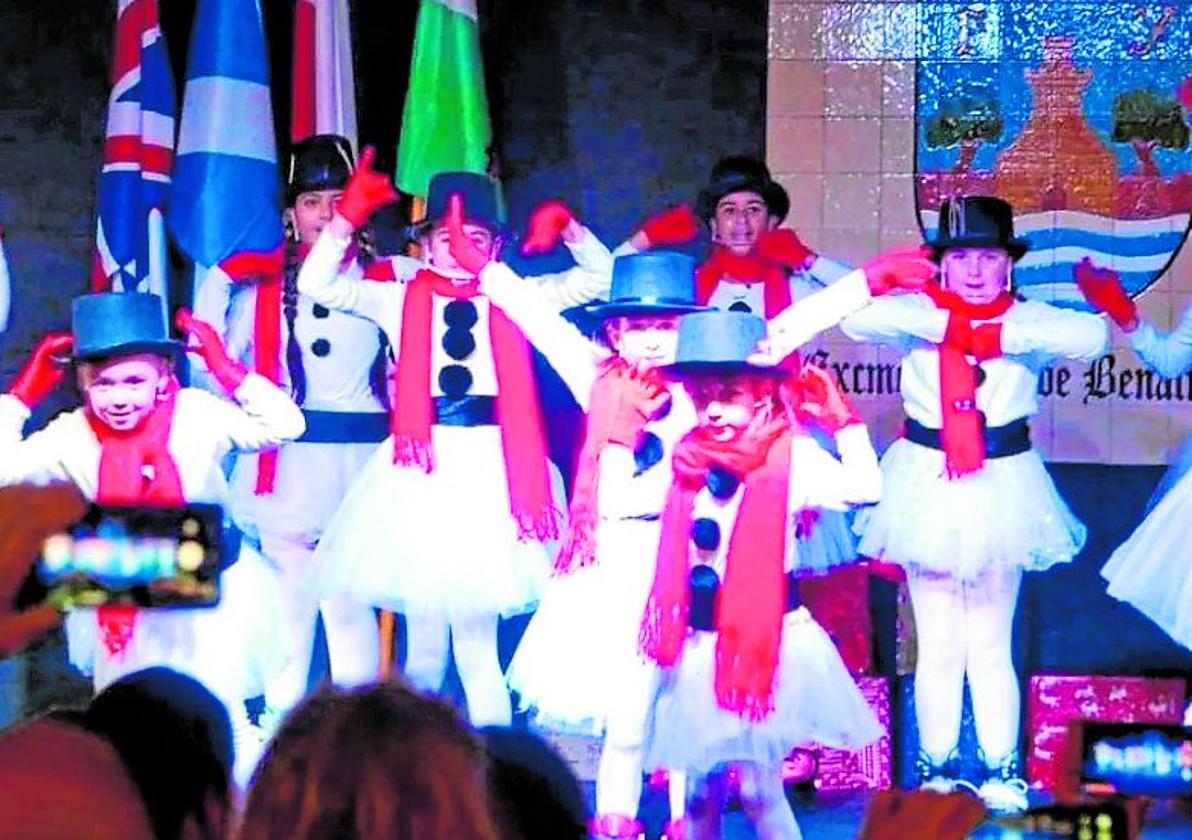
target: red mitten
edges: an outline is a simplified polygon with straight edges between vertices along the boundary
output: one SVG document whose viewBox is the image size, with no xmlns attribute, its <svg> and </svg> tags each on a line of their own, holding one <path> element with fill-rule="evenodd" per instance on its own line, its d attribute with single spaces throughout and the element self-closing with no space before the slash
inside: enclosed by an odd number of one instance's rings
<svg viewBox="0 0 1192 840">
<path fill-rule="evenodd" d="M 1094 266 L 1090 259 L 1086 257 L 1074 267 L 1073 274 L 1075 281 L 1086 300 L 1097 310 L 1106 314 L 1120 327 L 1127 332 L 1133 331 L 1138 325 L 1138 312 L 1136 306 L 1121 285 L 1119 275 L 1111 269 L 1101 269 Z"/>
<path fill-rule="evenodd" d="M 368 145 L 364 150 L 356 167 L 348 181 L 343 194 L 336 209 L 338 213 L 354 227 L 359 229 L 379 209 L 397 200 L 397 194 L 389 178 L 371 168 L 375 155 L 375 149 Z"/>
<path fill-rule="evenodd" d="M 448 209 L 445 221 L 449 233 L 450 253 L 462 269 L 477 276 L 490 260 L 489 256 L 474 244 L 463 228 L 465 215 L 462 196 L 456 192 L 448 198 Z"/>
<path fill-rule="evenodd" d="M 557 245 L 563 232 L 574 219 L 574 215 L 561 201 L 549 200 L 537 206 L 531 214 L 528 225 L 528 234 L 521 247 L 522 253 L 526 255 L 545 253 Z"/>
<path fill-rule="evenodd" d="M 234 394 L 248 374 L 246 367 L 228 357 L 223 343 L 211 325 L 195 318 L 189 309 L 180 308 L 175 317 L 175 323 L 179 330 L 189 337 L 193 343 L 188 349 L 199 354 L 204 360 L 210 373 L 229 394 Z"/>
<path fill-rule="evenodd" d="M 651 370 L 644 373 L 634 372 L 621 378 L 616 403 L 617 411 L 610 421 L 609 441 L 631 448 L 636 448 L 640 436 L 646 424 L 670 397 L 659 375 Z"/>
<path fill-rule="evenodd" d="M 795 407 L 796 415 L 801 419 L 809 418 L 830 433 L 834 434 L 844 428 L 861 422 L 858 414 L 838 387 L 832 374 L 820 367 L 813 365 L 807 365 L 802 368 L 797 381 L 798 402 Z"/>
<path fill-rule="evenodd" d="M 778 228 L 765 232 L 759 239 L 756 246 L 756 253 L 762 258 L 783 266 L 792 271 L 799 271 L 809 267 L 817 255 L 805 245 L 794 231 L 788 228 Z"/>
<path fill-rule="evenodd" d="M 9 389 L 9 393 L 18 398 L 27 408 L 32 409 L 46 397 L 64 378 L 65 372 L 63 365 L 55 361 L 54 357 L 69 353 L 73 347 L 73 338 L 70 333 L 56 332 L 45 336 L 38 344 L 30 358 L 19 372 Z"/>
<path fill-rule="evenodd" d="M 877 296 L 885 294 L 895 289 L 916 290 L 924 288 L 936 275 L 938 267 L 930 258 L 928 250 L 920 246 L 907 246 L 889 250 L 872 259 L 862 267 L 872 295 Z"/>
<path fill-rule="evenodd" d="M 650 247 L 691 242 L 698 237 L 701 227 L 701 222 L 688 205 L 682 204 L 651 216 L 641 227 L 640 231 L 647 239 Z"/>
</svg>

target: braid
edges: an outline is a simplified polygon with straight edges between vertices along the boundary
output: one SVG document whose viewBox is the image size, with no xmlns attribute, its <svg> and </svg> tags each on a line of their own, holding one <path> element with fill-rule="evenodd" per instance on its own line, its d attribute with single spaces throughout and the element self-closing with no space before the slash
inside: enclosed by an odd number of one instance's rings
<svg viewBox="0 0 1192 840">
<path fill-rule="evenodd" d="M 291 243 L 287 243 L 285 254 L 284 277 L 282 298 L 283 312 L 288 327 L 288 336 L 285 355 L 293 399 L 299 405 L 304 404 L 306 387 L 301 348 L 295 333 L 295 326 L 298 302 L 297 277 L 300 268 L 297 250 Z"/>
<path fill-rule="evenodd" d="M 371 365 L 369 373 L 370 390 L 387 412 L 390 408 L 387 373 L 389 355 L 389 344 L 384 332 L 377 328 L 379 342 L 378 351 Z M 375 242 L 371 228 L 366 225 L 357 230 L 356 241 L 358 250 L 357 261 L 361 267 L 366 267 L 377 259 Z"/>
</svg>

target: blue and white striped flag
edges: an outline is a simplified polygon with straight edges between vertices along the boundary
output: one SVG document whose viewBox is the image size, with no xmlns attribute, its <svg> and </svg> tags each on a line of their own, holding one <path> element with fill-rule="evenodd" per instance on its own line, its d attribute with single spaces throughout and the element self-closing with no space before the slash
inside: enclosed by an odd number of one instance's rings
<svg viewBox="0 0 1192 840">
<path fill-rule="evenodd" d="M 279 255 L 282 238 L 280 194 L 266 47 L 260 5 L 256 0 L 198 0 L 189 55 L 173 187 L 167 221 L 179 247 L 196 263 L 196 285 L 201 284 L 206 270 L 235 257 Z"/>
</svg>

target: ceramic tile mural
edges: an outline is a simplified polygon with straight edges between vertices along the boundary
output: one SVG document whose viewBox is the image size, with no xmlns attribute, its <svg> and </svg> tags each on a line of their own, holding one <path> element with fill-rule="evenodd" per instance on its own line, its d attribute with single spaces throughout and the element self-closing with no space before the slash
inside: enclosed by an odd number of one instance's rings
<svg viewBox="0 0 1192 840">
<path fill-rule="evenodd" d="M 1145 317 L 1164 330 L 1178 319 L 1192 292 L 1192 248 L 1184 247 L 1192 215 L 1192 118 L 1175 93 L 1192 74 L 1192 3 L 1060 0 L 807 2 L 770 2 L 767 158 L 795 201 L 790 220 L 806 241 L 826 255 L 855 264 L 884 248 L 934 235 L 941 200 L 957 193 L 1001 195 L 1015 204 L 1017 232 L 1033 246 L 1015 270 L 1022 294 L 1066 306 L 1084 307 L 1071 276 L 1072 266 L 1086 256 L 1117 271 Z M 1115 330 L 1113 353 L 1090 364 L 1062 362 L 1041 377 L 1042 408 L 1034 432 L 1041 451 L 1057 460 L 1162 464 L 1192 425 L 1192 374 L 1167 382 L 1146 372 Z M 853 344 L 836 331 L 813 348 L 886 435 L 894 432 L 896 359 Z"/>
</svg>

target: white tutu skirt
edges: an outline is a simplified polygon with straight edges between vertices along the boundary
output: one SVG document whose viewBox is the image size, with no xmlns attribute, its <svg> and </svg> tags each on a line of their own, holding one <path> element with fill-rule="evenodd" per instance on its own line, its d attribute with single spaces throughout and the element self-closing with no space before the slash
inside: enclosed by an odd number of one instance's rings
<svg viewBox="0 0 1192 840">
<path fill-rule="evenodd" d="M 1119 546 L 1102 569 L 1102 575 L 1108 582 L 1108 593 L 1116 599 L 1129 603 L 1158 625 L 1184 647 L 1192 648 L 1192 550 L 1189 546 L 1189 537 L 1192 532 L 1192 473 L 1187 473 L 1158 502 L 1125 543 Z"/>
<path fill-rule="evenodd" d="M 858 547 L 859 554 L 930 572 L 951 574 L 961 579 L 973 579 L 989 568 L 1014 567 L 1035 571 L 1071 561 L 1083 546 L 1088 532 L 1061 498 L 1036 451 L 986 460 L 981 471 L 953 481 L 946 478 L 944 452 L 899 438 L 889 448 L 881 461 L 884 483 L 883 499 L 874 507 L 859 510 L 854 527 L 861 536 Z"/>
<path fill-rule="evenodd" d="M 220 576 L 221 600 L 213 607 L 144 609 L 137 611 L 132 638 L 120 654 L 111 654 L 101 640 L 96 609 L 76 609 L 68 615 L 65 626 L 71 664 L 86 675 L 91 676 L 96 693 L 123 676 L 149 667 L 164 666 L 196 678 L 227 704 L 263 694 L 266 682 L 285 666 L 293 650 L 276 577 L 259 553 L 247 544 L 242 544 L 238 560 Z"/>
<path fill-rule="evenodd" d="M 791 568 L 796 575 L 816 575 L 853 562 L 857 559 L 856 539 L 852 530 L 851 512 L 821 509 L 816 512 L 816 517 L 809 533 L 805 534 L 800 533 L 794 541 L 794 554 Z"/>
<path fill-rule="evenodd" d="M 514 615 L 531 611 L 539 600 L 556 545 L 520 540 L 511 514 L 500 430 L 497 426 L 458 427 L 432 426 L 434 468 L 430 473 L 393 463 L 393 439 L 381 442 L 327 526 L 315 554 L 312 585 L 324 596 L 339 596 L 399 612 L 413 611 L 454 615 Z M 558 500 L 565 499 L 559 473 L 551 464 L 551 482 L 560 529 L 566 521 Z"/>
<path fill-rule="evenodd" d="M 883 731 L 829 637 L 803 607 L 789 613 L 784 620 L 773 713 L 756 723 L 719 707 L 714 692 L 716 633 L 691 631 L 679 663 L 665 675 L 654 713 L 652 735 L 645 766 L 679 768 L 706 774 L 721 762 L 746 761 L 775 767 L 795 746 L 811 742 L 847 749 L 859 748 L 881 736 Z"/>
<path fill-rule="evenodd" d="M 275 484 L 273 493 L 257 495 L 255 489 L 258 472 L 258 454 L 243 454 L 237 457 L 230 478 L 231 509 L 236 523 L 247 536 L 259 540 L 261 530 L 287 535 L 297 542 L 315 544 L 361 470 L 378 447 L 378 443 L 288 443 L 279 448 Z"/>
<path fill-rule="evenodd" d="M 622 695 L 649 681 L 640 679 L 641 671 L 657 668 L 637 651 L 642 618 L 654 575 L 660 528 L 659 521 L 604 520 L 597 530 L 598 563 L 548 580 L 541 603 L 523 635 L 506 675 L 511 688 L 520 694 L 522 709 L 534 709 L 537 725 L 547 728 L 601 735 L 609 710 L 623 705 Z"/>
</svg>

